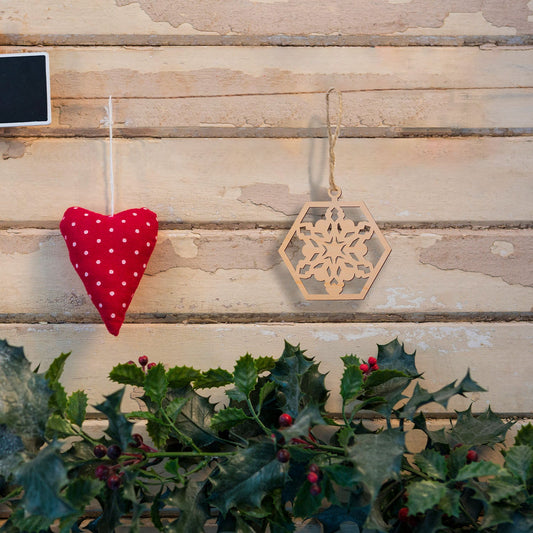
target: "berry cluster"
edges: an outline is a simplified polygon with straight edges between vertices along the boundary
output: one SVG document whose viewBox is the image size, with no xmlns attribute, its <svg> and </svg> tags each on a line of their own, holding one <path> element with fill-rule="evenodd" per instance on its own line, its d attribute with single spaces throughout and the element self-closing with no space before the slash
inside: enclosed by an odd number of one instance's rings
<svg viewBox="0 0 533 533">
<path fill-rule="evenodd" d="M 316 464 L 312 463 L 309 466 L 307 477 L 308 481 L 311 485 L 309 490 L 311 495 L 315 496 L 320 494 L 322 490 L 319 483 L 322 479 L 322 473 L 320 469 Z"/>
<path fill-rule="evenodd" d="M 112 444 L 107 447 L 103 444 L 96 444 L 93 449 L 93 455 L 99 459 L 107 458 L 113 462 L 111 465 L 103 463 L 97 465 L 94 473 L 96 478 L 102 481 L 105 481 L 109 489 L 115 490 L 120 487 L 124 473 L 121 469 L 122 468 L 132 464 L 137 464 L 143 461 L 146 457 L 141 453 L 130 453 L 124 452 L 118 444 Z M 142 436 L 138 434 L 132 434 L 133 442 L 129 444 L 133 448 L 139 449 L 143 452 L 153 452 L 157 451 L 144 443 Z M 126 455 L 129 458 L 119 463 L 118 459 Z"/>
<path fill-rule="evenodd" d="M 149 359 L 147 355 L 143 355 L 138 358 L 138 361 L 143 371 L 145 372 L 156 366 L 156 363 L 152 362 L 149 363 Z M 131 360 L 126 363 L 128 364 L 135 365 L 136 363 L 132 360 Z"/>
<path fill-rule="evenodd" d="M 369 363 L 363 363 L 359 366 L 360 370 L 363 372 L 365 379 L 369 374 L 374 371 L 379 370 L 379 367 L 377 363 L 377 359 L 374 357 L 369 357 L 368 362 Z"/>
</svg>

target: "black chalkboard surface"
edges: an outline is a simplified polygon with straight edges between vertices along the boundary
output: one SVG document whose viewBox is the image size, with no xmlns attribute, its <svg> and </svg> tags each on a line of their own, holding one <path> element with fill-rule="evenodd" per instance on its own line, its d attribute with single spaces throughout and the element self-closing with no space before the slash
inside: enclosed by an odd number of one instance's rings
<svg viewBox="0 0 533 533">
<path fill-rule="evenodd" d="M 45 52 L 39 53 L 15 54 L 0 54 L 0 127 L 23 126 L 46 124 L 51 123 L 51 113 L 49 81 L 49 69 L 48 54 Z"/>
</svg>

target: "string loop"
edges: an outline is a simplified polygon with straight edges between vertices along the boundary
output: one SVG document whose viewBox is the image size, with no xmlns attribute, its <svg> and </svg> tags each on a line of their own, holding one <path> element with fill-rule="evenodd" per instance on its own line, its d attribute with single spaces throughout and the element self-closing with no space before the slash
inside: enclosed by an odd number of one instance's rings
<svg viewBox="0 0 533 533">
<path fill-rule="evenodd" d="M 104 123 L 108 126 L 109 130 L 109 183 L 111 203 L 111 216 L 114 216 L 115 207 L 114 188 L 115 190 L 114 181 L 114 175 L 113 152 L 113 110 L 112 97 L 110 94 L 107 107 L 105 105 L 106 115 Z"/>
<path fill-rule="evenodd" d="M 329 194 L 332 199 L 339 199 L 342 193 L 341 189 L 335 182 L 334 176 L 335 162 L 335 146 L 339 136 L 343 109 L 342 92 L 335 88 L 330 88 L 326 94 L 327 126 L 329 146 Z M 338 98 L 337 119 L 335 127 L 332 125 L 330 105 L 330 97 L 333 93 L 337 94 Z"/>
</svg>

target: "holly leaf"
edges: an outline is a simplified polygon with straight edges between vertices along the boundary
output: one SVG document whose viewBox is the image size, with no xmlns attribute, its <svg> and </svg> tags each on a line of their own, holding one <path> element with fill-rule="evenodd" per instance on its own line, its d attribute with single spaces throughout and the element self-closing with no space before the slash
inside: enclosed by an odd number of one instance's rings
<svg viewBox="0 0 533 533">
<path fill-rule="evenodd" d="M 426 449 L 415 456 L 415 464 L 419 467 L 422 472 L 431 478 L 442 481 L 446 480 L 447 471 L 446 458 L 433 449 Z"/>
<path fill-rule="evenodd" d="M 407 353 L 404 349 L 404 344 L 399 343 L 398 339 L 394 339 L 394 340 L 384 345 L 378 345 L 378 353 L 377 358 L 380 369 L 384 370 L 386 369 L 399 371 L 412 377 L 418 376 L 419 373 L 415 365 L 415 359 L 416 351 L 411 354 Z"/>
<path fill-rule="evenodd" d="M 165 407 L 165 411 L 169 418 L 173 421 L 177 417 L 189 399 L 186 397 L 177 397 L 170 401 L 168 405 Z"/>
<path fill-rule="evenodd" d="M 394 429 L 388 429 L 379 433 L 358 435 L 355 444 L 347 448 L 347 453 L 355 465 L 359 481 L 366 486 L 373 500 L 386 480 L 398 478 L 400 471 L 403 454 L 405 450 L 404 433 Z"/>
<path fill-rule="evenodd" d="M 313 364 L 303 374 L 300 381 L 300 387 L 301 395 L 300 408 L 306 405 L 312 404 L 322 407 L 326 402 L 329 396 L 329 393 L 325 386 L 325 380 L 326 374 L 320 373 L 318 364 Z"/>
<path fill-rule="evenodd" d="M 24 444 L 20 438 L 9 430 L 6 425 L 0 425 L 0 476 L 8 479 L 17 463 L 23 460 L 17 455 L 24 450 Z"/>
<path fill-rule="evenodd" d="M 439 503 L 442 498 L 444 498 L 447 492 L 446 486 L 442 483 L 429 480 L 415 482 L 410 484 L 407 489 L 408 499 L 407 505 L 409 510 L 409 515 L 415 515 L 418 513 L 424 513 Z"/>
<path fill-rule="evenodd" d="M 523 425 L 517 433 L 514 443 L 516 445 L 527 445 L 533 447 L 533 426 L 530 422 L 526 425 Z"/>
<path fill-rule="evenodd" d="M 238 359 L 234 369 L 234 381 L 236 389 L 246 398 L 248 398 L 250 394 L 255 387 L 257 381 L 258 375 L 254 360 L 250 354 L 247 354 Z"/>
<path fill-rule="evenodd" d="M 241 506 L 260 507 L 263 497 L 274 489 L 283 487 L 287 477 L 287 465 L 279 462 L 275 456 L 276 448 L 272 442 L 264 441 L 253 444 L 247 448 L 240 450 L 224 463 L 220 464 L 218 469 L 209 477 L 213 486 L 211 492 L 210 501 L 224 516 L 232 507 Z"/>
<path fill-rule="evenodd" d="M 177 507 L 180 511 L 180 517 L 169 525 L 168 531 L 175 533 L 187 533 L 204 531 L 204 525 L 210 516 L 209 509 L 206 498 L 206 481 L 195 481 L 189 480 L 186 486 L 182 488 L 175 488 L 166 500 L 167 505 Z"/>
<path fill-rule="evenodd" d="M 260 413 L 264 402 L 269 395 L 276 390 L 276 385 L 273 381 L 268 381 L 264 383 L 259 392 L 259 396 L 257 408 L 258 413 Z"/>
<path fill-rule="evenodd" d="M 121 447 L 125 450 L 131 441 L 131 433 L 133 425 L 120 411 L 120 407 L 125 389 L 123 388 L 118 390 L 110 395 L 106 396 L 104 402 L 95 406 L 95 409 L 107 416 L 108 420 L 108 427 L 105 432 L 114 442 L 119 443 Z"/>
<path fill-rule="evenodd" d="M 170 429 L 168 426 L 164 425 L 158 420 L 148 419 L 146 427 L 147 431 L 151 438 L 157 448 L 164 448 L 168 439 L 170 435 Z"/>
<path fill-rule="evenodd" d="M 356 355 L 350 354 L 348 354 L 339 358 L 342 360 L 342 361 L 345 368 L 349 366 L 354 366 L 359 367 L 361 363 L 361 360 Z"/>
<path fill-rule="evenodd" d="M 490 407 L 483 413 L 478 416 L 473 416 L 471 410 L 471 406 L 463 412 L 457 412 L 457 421 L 455 425 L 449 432 L 448 442 L 453 446 L 459 442 L 469 447 L 482 445 L 486 445 L 490 446 L 503 441 L 508 430 L 514 423 L 510 422 L 505 423 L 491 411 Z"/>
<path fill-rule="evenodd" d="M 211 420 L 215 413 L 214 404 L 210 403 L 208 399 L 198 394 L 194 391 L 189 391 L 187 394 L 188 401 L 181 410 L 175 421 L 176 427 L 183 433 L 192 438 L 196 445 L 200 447 L 207 446 L 216 440 L 216 435 L 210 430 Z"/>
<path fill-rule="evenodd" d="M 65 492 L 65 499 L 78 511 L 62 519 L 60 523 L 60 533 L 67 533 L 73 531 L 82 531 L 75 528 L 80 515 L 85 511 L 85 509 L 98 494 L 101 490 L 101 483 L 95 479 L 81 478 L 76 478 L 69 483 Z"/>
<path fill-rule="evenodd" d="M 324 497 L 324 494 L 313 495 L 310 490 L 311 484 L 306 480 L 302 484 L 294 500 L 293 512 L 295 517 L 305 518 L 313 516 L 319 511 L 321 503 Z"/>
<path fill-rule="evenodd" d="M 515 445 L 508 450 L 505 455 L 505 466 L 508 470 L 525 484 L 531 476 L 531 474 L 533 463 L 533 449 L 527 445 Z"/>
<path fill-rule="evenodd" d="M 144 383 L 145 374 L 141 368 L 134 364 L 123 363 L 115 366 L 111 371 L 109 375 L 109 379 L 119 384 L 130 385 L 138 387 L 142 387 Z"/>
<path fill-rule="evenodd" d="M 64 387 L 58 382 L 49 383 L 49 388 L 52 394 L 51 395 L 48 402 L 48 406 L 50 411 L 62 415 L 66 409 L 67 401 L 67 396 Z"/>
<path fill-rule="evenodd" d="M 68 482 L 66 469 L 58 453 L 61 447 L 61 443 L 53 442 L 41 450 L 33 460 L 21 464 L 15 471 L 15 480 L 24 487 L 23 506 L 28 514 L 43 516 L 51 520 L 71 515 L 76 510 L 60 495 L 61 490 Z"/>
<path fill-rule="evenodd" d="M 485 499 L 492 503 L 499 502 L 506 499 L 511 498 L 521 491 L 524 488 L 516 482 L 516 478 L 507 472 L 503 472 L 502 474 L 496 476 L 490 480 L 490 483 L 483 487 L 485 491 L 483 491 Z M 475 490 L 480 490 L 478 485 Z"/>
<path fill-rule="evenodd" d="M 70 356 L 71 352 L 66 353 L 61 353 L 61 355 L 54 359 L 50 366 L 44 375 L 45 379 L 50 383 L 58 382 L 64 370 L 64 366 L 67 359 Z"/>
<path fill-rule="evenodd" d="M 356 397 L 362 389 L 363 381 L 363 375 L 359 367 L 350 365 L 345 367 L 341 381 L 340 388 L 340 392 L 344 405 Z"/>
<path fill-rule="evenodd" d="M 312 367 L 314 363 L 312 359 L 306 357 L 299 346 L 294 346 L 285 341 L 285 347 L 282 356 L 277 360 L 276 364 L 271 373 L 271 378 L 280 388 L 280 408 L 292 416 L 296 417 L 300 408 L 301 394 L 301 388 L 300 384 L 303 375 Z"/>
<path fill-rule="evenodd" d="M 312 405 L 306 407 L 300 412 L 292 425 L 282 430 L 281 433 L 287 442 L 291 439 L 300 437 L 307 436 L 311 428 L 316 425 L 325 423 L 317 407 Z"/>
<path fill-rule="evenodd" d="M 221 387 L 233 383 L 233 374 L 221 368 L 215 369 L 209 369 L 208 371 L 201 373 L 201 375 L 195 379 L 194 384 L 194 388 L 208 388 Z"/>
<path fill-rule="evenodd" d="M 144 389 L 146 394 L 155 404 L 160 405 L 167 392 L 168 382 L 163 364 L 159 363 L 152 367 L 147 371 L 144 382 Z"/>
<path fill-rule="evenodd" d="M 227 407 L 216 413 L 211 419 L 211 428 L 217 431 L 223 431 L 228 430 L 243 422 L 252 419 L 240 408 Z"/>
<path fill-rule="evenodd" d="M 395 371 L 384 371 L 378 370 L 370 375 L 365 384 L 365 396 L 367 400 L 380 397 L 381 401 L 372 406 L 372 410 L 382 414 L 387 417 L 389 417 L 397 403 L 406 397 L 403 393 L 411 381 L 411 377 L 391 376 L 390 372 L 397 372 Z M 385 381 L 381 381 L 383 377 L 386 377 Z M 368 380 L 372 380 L 369 385 Z"/>
<path fill-rule="evenodd" d="M 510 517 L 507 523 L 503 524 L 498 527 L 498 533 L 531 533 L 533 530 L 533 516 L 530 514 L 526 515 L 516 510 Z"/>
<path fill-rule="evenodd" d="M 65 413 L 68 419 L 74 424 L 81 427 L 85 419 L 88 400 L 87 394 L 83 391 L 79 390 L 72 393 L 68 399 L 66 408 Z"/>
<path fill-rule="evenodd" d="M 465 481 L 472 478 L 490 476 L 494 476 L 502 473 L 502 467 L 494 463 L 487 461 L 480 461 L 467 464 L 460 469 L 456 477 L 456 481 Z"/>
<path fill-rule="evenodd" d="M 458 490 L 447 489 L 445 495 L 441 499 L 439 503 L 439 507 L 444 513 L 454 517 L 459 517 L 461 512 L 460 506 L 460 502 L 461 494 Z"/>
<path fill-rule="evenodd" d="M 12 434 L 17 435 L 22 441 L 26 449 L 36 452 L 43 443 L 44 432 L 49 413 L 48 403 L 51 392 L 44 377 L 31 371 L 29 362 L 26 358 L 22 348 L 10 346 L 7 342 L 2 340 L 0 344 L 0 424 L 4 424 Z"/>
<path fill-rule="evenodd" d="M 170 388 L 180 389 L 189 385 L 195 380 L 201 376 L 201 372 L 191 367 L 185 366 L 176 366 L 169 369 L 166 373 L 167 381 Z"/>
<path fill-rule="evenodd" d="M 269 371 L 274 368 L 276 361 L 273 357 L 265 356 L 261 357 L 254 358 L 255 365 L 259 374 L 266 371 Z"/>
<path fill-rule="evenodd" d="M 46 433 L 47 438 L 51 439 L 58 438 L 64 438 L 77 435 L 73 428 L 68 420 L 57 414 L 52 414 L 49 418 L 47 422 Z"/>
</svg>

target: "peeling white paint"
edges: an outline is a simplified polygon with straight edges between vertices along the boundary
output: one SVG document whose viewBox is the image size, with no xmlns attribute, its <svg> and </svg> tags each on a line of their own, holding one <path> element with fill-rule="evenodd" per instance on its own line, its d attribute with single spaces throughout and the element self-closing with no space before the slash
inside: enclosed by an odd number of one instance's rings
<svg viewBox="0 0 533 533">
<path fill-rule="evenodd" d="M 403 286 L 398 288 L 390 288 L 386 289 L 387 297 L 387 302 L 376 306 L 377 309 L 390 309 L 394 308 L 399 309 L 420 309 L 426 299 L 421 296 L 413 298 L 406 290 Z M 403 303 L 398 303 L 403 301 Z"/>
<path fill-rule="evenodd" d="M 359 334 L 349 333 L 343 335 L 346 341 L 357 341 L 366 338 L 374 337 L 378 336 L 382 338 L 385 336 L 390 336 L 390 330 L 383 328 L 370 328 Z"/>
<path fill-rule="evenodd" d="M 312 333 L 314 338 L 325 342 L 338 341 L 339 339 L 339 335 L 331 332 L 329 331 L 315 331 Z"/>
<path fill-rule="evenodd" d="M 498 255 L 502 257 L 507 257 L 514 252 L 514 246 L 511 242 L 505 241 L 495 240 L 490 248 L 491 254 Z"/>
</svg>

